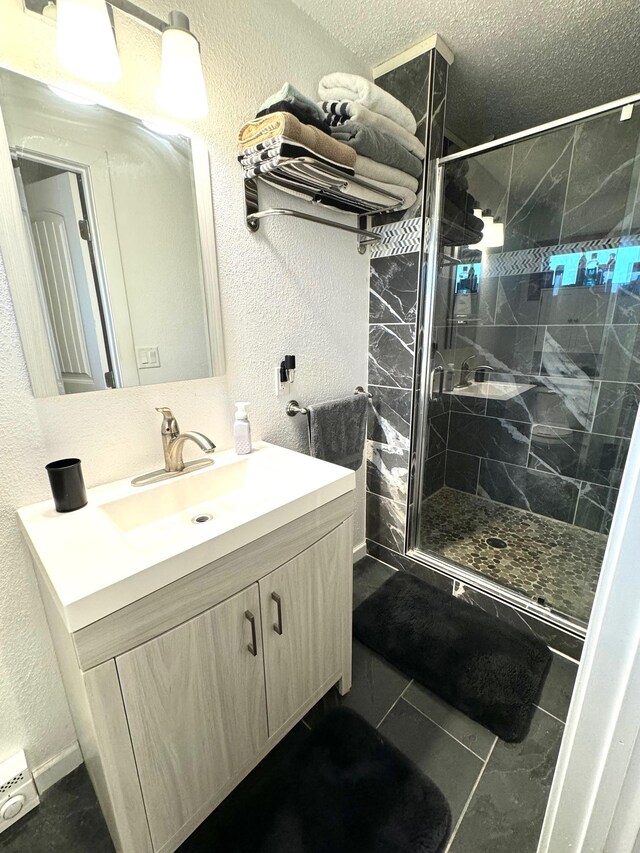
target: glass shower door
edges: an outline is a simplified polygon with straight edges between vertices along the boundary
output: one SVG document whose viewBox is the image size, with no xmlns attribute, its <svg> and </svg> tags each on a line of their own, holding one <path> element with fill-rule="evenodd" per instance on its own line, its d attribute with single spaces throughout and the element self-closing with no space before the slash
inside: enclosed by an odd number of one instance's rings
<svg viewBox="0 0 640 853">
<path fill-rule="evenodd" d="M 425 299 L 430 341 L 422 416 L 422 470 L 415 545 L 427 560 L 473 573 L 477 578 L 546 607 L 582 627 L 588 620 L 640 397 L 640 104 L 628 118 L 618 109 L 476 153 L 448 158 L 438 168 L 440 214 L 437 225 L 438 258 Z"/>
</svg>

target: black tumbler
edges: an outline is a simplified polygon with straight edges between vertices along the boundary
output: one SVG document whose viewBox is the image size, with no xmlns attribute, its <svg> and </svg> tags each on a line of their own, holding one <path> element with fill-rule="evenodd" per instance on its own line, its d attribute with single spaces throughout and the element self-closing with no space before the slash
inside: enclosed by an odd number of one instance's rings
<svg viewBox="0 0 640 853">
<path fill-rule="evenodd" d="M 61 513 L 70 512 L 84 507 L 88 501 L 81 468 L 81 459 L 69 458 L 55 461 L 48 464 L 46 466 L 56 510 Z"/>
</svg>

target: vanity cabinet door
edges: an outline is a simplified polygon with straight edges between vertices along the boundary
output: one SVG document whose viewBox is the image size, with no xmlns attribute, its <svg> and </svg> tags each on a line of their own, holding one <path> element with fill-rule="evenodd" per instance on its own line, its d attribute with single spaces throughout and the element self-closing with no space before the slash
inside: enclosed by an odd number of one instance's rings
<svg viewBox="0 0 640 853">
<path fill-rule="evenodd" d="M 340 677 L 342 669 L 343 636 L 345 632 L 345 608 L 351 608 L 348 577 L 352 562 L 350 526 L 343 524 L 295 558 L 259 581 L 263 623 L 269 730 L 271 737 L 330 679 Z"/>
<path fill-rule="evenodd" d="M 212 800 L 255 756 L 268 740 L 258 584 L 254 585 L 186 623 L 116 658 L 117 667 L 154 849 L 158 850 L 200 811 L 205 816 Z"/>
</svg>

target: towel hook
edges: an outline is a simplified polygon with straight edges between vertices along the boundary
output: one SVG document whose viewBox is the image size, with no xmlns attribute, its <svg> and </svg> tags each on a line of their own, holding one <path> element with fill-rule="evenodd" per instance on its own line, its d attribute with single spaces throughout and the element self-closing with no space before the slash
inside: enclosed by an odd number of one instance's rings
<svg viewBox="0 0 640 853">
<path fill-rule="evenodd" d="M 299 414 L 308 415 L 309 409 L 299 405 L 298 400 L 290 400 L 287 404 L 285 411 L 288 416 L 293 417 Z M 360 385 L 355 388 L 354 394 L 358 394 L 361 393 L 366 394 L 369 399 L 372 399 L 373 395 L 367 391 Z"/>
</svg>

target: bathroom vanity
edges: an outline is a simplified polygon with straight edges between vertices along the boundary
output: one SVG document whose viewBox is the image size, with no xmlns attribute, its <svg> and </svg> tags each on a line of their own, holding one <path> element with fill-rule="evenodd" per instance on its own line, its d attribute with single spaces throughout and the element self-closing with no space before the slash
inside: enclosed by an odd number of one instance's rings
<svg viewBox="0 0 640 853">
<path fill-rule="evenodd" d="M 128 480 L 90 490 L 88 507 L 66 515 L 56 514 L 50 500 L 18 511 L 34 559 L 51 631 L 83 754 L 117 851 L 128 853 L 167 853 L 176 849 L 192 831 L 335 683 L 344 695 L 351 686 L 351 625 L 353 472 L 262 442 L 248 458 L 229 452 L 219 454 L 214 466 L 140 489 L 133 488 Z"/>
</svg>

